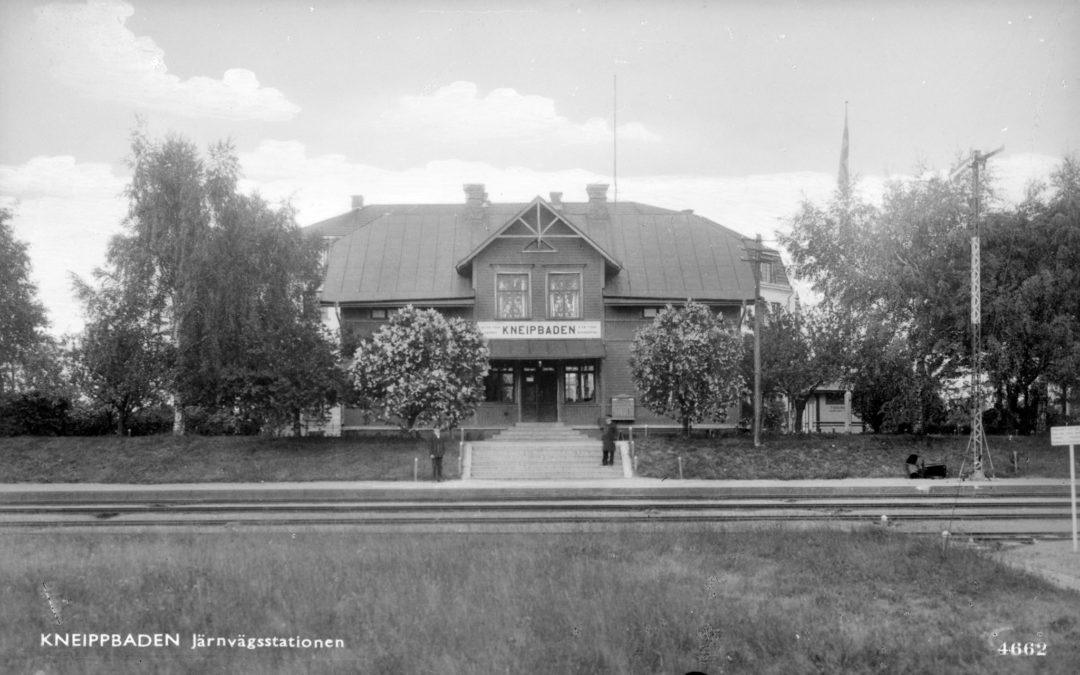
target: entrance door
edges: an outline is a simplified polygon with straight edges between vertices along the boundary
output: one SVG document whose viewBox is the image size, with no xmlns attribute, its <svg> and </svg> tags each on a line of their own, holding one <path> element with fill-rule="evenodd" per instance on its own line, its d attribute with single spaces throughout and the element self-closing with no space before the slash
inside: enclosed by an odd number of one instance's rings
<svg viewBox="0 0 1080 675">
<path fill-rule="evenodd" d="M 527 362 L 523 364 L 522 375 L 522 405 L 521 416 L 523 422 L 554 422 L 558 420 L 557 401 L 557 371 L 553 363 L 545 364 L 541 362 Z"/>
</svg>

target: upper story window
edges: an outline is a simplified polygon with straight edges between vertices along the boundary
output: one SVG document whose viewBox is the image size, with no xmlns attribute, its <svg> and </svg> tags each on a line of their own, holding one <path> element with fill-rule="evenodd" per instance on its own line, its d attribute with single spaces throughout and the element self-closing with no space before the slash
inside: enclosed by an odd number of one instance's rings
<svg viewBox="0 0 1080 675">
<path fill-rule="evenodd" d="M 581 273 L 577 272 L 564 273 L 560 272 L 550 272 L 548 276 L 548 319 L 581 319 L 582 313 Z"/>
<path fill-rule="evenodd" d="M 497 273 L 496 278 L 496 305 L 497 319 L 516 319 L 529 318 L 529 273 Z"/>
<path fill-rule="evenodd" d="M 778 262 L 765 262 L 760 264 L 761 272 L 760 279 L 762 283 L 777 284 L 786 284 L 787 281 L 784 275 L 782 265 Z"/>
</svg>

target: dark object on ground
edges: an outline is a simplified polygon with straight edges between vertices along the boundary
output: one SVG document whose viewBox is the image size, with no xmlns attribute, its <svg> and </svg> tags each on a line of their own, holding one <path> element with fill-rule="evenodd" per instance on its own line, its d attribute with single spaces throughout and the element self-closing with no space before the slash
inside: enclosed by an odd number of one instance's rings
<svg viewBox="0 0 1080 675">
<path fill-rule="evenodd" d="M 906 461 L 906 467 L 909 478 L 945 478 L 949 475 L 945 463 L 938 463 L 929 465 L 925 464 L 925 460 L 916 454 L 910 454 Z"/>
</svg>

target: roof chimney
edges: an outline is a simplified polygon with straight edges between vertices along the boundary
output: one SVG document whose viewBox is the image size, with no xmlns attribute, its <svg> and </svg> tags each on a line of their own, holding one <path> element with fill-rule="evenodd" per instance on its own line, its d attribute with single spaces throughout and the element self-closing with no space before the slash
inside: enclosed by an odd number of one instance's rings
<svg viewBox="0 0 1080 675">
<path fill-rule="evenodd" d="M 589 198 L 588 211 L 588 216 L 592 218 L 607 218 L 608 216 L 606 196 L 609 184 L 590 184 L 585 187 Z"/>
<path fill-rule="evenodd" d="M 466 205 L 470 207 L 482 207 L 488 198 L 483 184 L 466 184 L 462 186 L 466 195 Z"/>
<path fill-rule="evenodd" d="M 562 210 L 562 192 L 549 192 L 550 202 L 556 210 Z"/>
<path fill-rule="evenodd" d="M 487 200 L 487 195 L 483 184 L 464 184 L 463 188 L 466 194 L 466 201 L 464 213 L 465 222 L 475 226 L 484 223 L 486 211 L 484 207 Z"/>
<path fill-rule="evenodd" d="M 364 206 L 364 199 L 362 195 L 351 195 L 351 201 L 352 209 L 355 210 L 362 209 Z"/>
</svg>

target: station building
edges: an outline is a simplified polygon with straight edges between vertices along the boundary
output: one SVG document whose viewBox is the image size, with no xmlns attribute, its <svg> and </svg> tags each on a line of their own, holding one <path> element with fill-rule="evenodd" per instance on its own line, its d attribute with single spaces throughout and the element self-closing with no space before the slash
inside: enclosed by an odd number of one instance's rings
<svg viewBox="0 0 1080 675">
<path fill-rule="evenodd" d="M 489 343 L 491 364 L 483 401 L 467 427 L 498 428 L 522 422 L 560 422 L 570 426 L 593 426 L 607 413 L 633 424 L 676 425 L 677 421 L 653 414 L 639 404 L 628 363 L 635 331 L 647 325 L 666 304 L 680 305 L 690 299 L 705 304 L 736 326 L 741 325 L 754 294 L 755 277 L 746 253 L 747 239 L 737 232 L 686 210 L 678 211 L 634 202 L 608 201 L 608 185 L 587 185 L 587 201 L 568 202 L 557 191 L 525 203 L 489 203 L 483 184 L 464 185 L 465 199 L 457 204 L 365 204 L 362 197 L 354 196 L 350 211 L 306 227 L 308 234 L 322 237 L 328 246 L 326 274 L 321 296 L 325 317 L 354 340 L 374 333 L 392 312 L 407 305 L 436 309 L 448 316 L 475 321 Z M 781 263 L 761 263 L 761 290 L 766 301 L 789 306 L 793 291 Z M 345 409 L 335 421 L 344 430 L 378 424 L 359 410 Z"/>
</svg>

